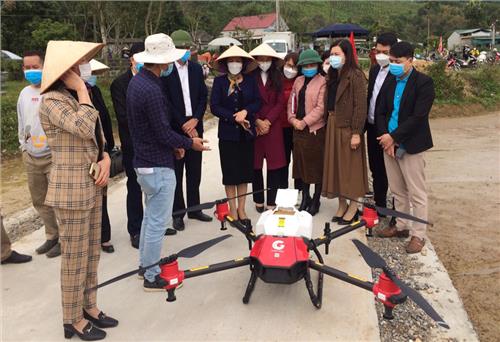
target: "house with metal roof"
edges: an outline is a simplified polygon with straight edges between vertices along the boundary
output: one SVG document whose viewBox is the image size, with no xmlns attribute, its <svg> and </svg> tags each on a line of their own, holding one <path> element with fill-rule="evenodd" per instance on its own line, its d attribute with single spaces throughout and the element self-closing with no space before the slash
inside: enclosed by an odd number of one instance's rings
<svg viewBox="0 0 500 342">
<path fill-rule="evenodd" d="M 276 31 L 277 23 L 277 17 L 276 13 L 267 13 L 269 14 L 264 14 L 249 16 L 235 17 L 224 27 L 221 33 L 222 37 L 232 37 L 241 40 L 260 40 L 268 32 L 272 32 Z M 288 31 L 288 26 L 281 16 L 279 16 L 279 31 Z"/>
<path fill-rule="evenodd" d="M 451 51 L 452 50 L 460 49 L 464 46 L 467 45 L 471 47 L 476 47 L 480 49 L 484 49 L 489 48 L 492 41 L 492 30 L 488 29 L 476 28 L 477 29 L 456 30 L 448 37 L 447 42 L 447 49 Z M 496 31 L 495 38 L 495 45 L 500 44 L 500 33 Z"/>
</svg>

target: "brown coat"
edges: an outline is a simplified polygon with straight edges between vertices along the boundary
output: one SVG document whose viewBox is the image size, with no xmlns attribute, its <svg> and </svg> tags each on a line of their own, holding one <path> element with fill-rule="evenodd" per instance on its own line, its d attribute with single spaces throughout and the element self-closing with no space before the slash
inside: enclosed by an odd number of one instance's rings
<svg viewBox="0 0 500 342">
<path fill-rule="evenodd" d="M 92 105 L 80 105 L 64 87 L 56 90 L 47 92 L 44 96 L 40 109 L 40 120 L 43 128 L 46 133 L 52 154 L 52 164 L 45 204 L 57 208 L 73 210 L 88 210 L 94 207 L 96 200 L 96 196 L 102 196 L 102 191 L 96 185 L 89 173 L 91 162 L 97 162 L 99 150 L 95 135 L 96 123 L 99 118 L 99 113 Z M 102 141 L 106 141 L 101 130 Z"/>
<path fill-rule="evenodd" d="M 356 133 L 362 135 L 364 131 L 364 127 L 367 115 L 367 81 L 364 73 L 360 70 L 353 70 L 344 75 L 343 75 L 337 88 L 335 108 L 335 126 L 341 128 L 350 127 L 353 134 Z M 327 100 L 328 102 L 328 86 L 327 84 L 324 97 L 325 103 L 325 118 L 328 118 Z"/>
</svg>

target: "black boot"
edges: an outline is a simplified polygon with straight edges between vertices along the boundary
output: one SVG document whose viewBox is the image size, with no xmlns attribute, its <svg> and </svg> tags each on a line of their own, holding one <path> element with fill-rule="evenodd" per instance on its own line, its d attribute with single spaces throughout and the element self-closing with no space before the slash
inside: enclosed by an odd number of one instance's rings
<svg viewBox="0 0 500 342">
<path fill-rule="evenodd" d="M 303 183 L 302 186 L 302 200 L 298 210 L 301 211 L 307 210 L 310 204 L 311 200 L 309 189 L 311 185 Z"/>
<path fill-rule="evenodd" d="M 316 184 L 315 187 L 315 192 L 311 202 L 307 210 L 312 216 L 313 216 L 319 212 L 320 204 L 320 200 L 322 184 Z"/>
</svg>

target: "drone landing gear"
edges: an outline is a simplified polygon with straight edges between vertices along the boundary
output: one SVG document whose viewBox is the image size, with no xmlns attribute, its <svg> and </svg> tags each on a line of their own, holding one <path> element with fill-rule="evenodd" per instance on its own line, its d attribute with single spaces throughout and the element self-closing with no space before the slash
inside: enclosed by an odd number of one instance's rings
<svg viewBox="0 0 500 342">
<path fill-rule="evenodd" d="M 318 290 L 317 294 L 314 293 L 313 284 L 311 280 L 309 268 L 304 276 L 304 278 L 306 285 L 312 304 L 318 309 L 320 309 L 322 305 L 322 300 L 323 280 L 323 274 L 319 272 L 318 285 Z"/>
<path fill-rule="evenodd" d="M 254 289 L 257 278 L 257 274 L 255 270 L 252 270 L 251 273 L 250 279 L 248 283 L 247 288 L 245 292 L 245 294 L 242 300 L 244 304 L 248 304 L 252 293 Z"/>
</svg>

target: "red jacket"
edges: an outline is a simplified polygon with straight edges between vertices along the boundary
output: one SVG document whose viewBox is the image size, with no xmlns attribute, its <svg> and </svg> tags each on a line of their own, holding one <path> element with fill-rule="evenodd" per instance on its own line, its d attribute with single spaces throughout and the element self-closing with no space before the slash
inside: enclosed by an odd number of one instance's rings
<svg viewBox="0 0 500 342">
<path fill-rule="evenodd" d="M 288 122 L 287 107 L 288 100 L 292 90 L 295 79 L 296 78 L 290 79 L 284 77 L 283 80 L 283 88 L 284 106 L 280 115 L 282 128 L 288 128 L 293 126 Z"/>
<path fill-rule="evenodd" d="M 255 75 L 261 99 L 261 107 L 256 115 L 256 119 L 268 119 L 271 123 L 271 127 L 269 133 L 261 136 L 257 136 L 255 140 L 254 161 L 254 169 L 262 169 L 263 165 L 263 160 L 266 158 L 267 170 L 275 170 L 284 167 L 286 162 L 282 126 L 281 122 L 283 109 L 287 106 L 283 95 L 283 91 L 279 92 L 270 85 L 269 79 L 264 87 L 260 73 L 256 71 Z"/>
</svg>

